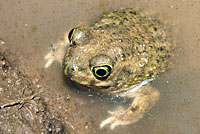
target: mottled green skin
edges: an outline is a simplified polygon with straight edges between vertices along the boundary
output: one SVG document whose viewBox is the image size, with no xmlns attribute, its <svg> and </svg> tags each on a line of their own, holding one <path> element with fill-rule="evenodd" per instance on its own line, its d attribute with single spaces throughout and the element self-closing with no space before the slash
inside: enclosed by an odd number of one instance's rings
<svg viewBox="0 0 200 134">
<path fill-rule="evenodd" d="M 121 9 L 116 11 L 105 14 L 95 23 L 88 26 L 83 26 L 77 27 L 72 37 L 72 42 L 76 42 L 76 45 L 71 45 L 67 50 L 63 61 L 65 75 L 77 83 L 102 92 L 111 93 L 121 93 L 128 90 L 133 88 L 139 84 L 144 80 L 155 79 L 160 72 L 164 72 L 167 66 L 169 60 L 171 56 L 171 50 L 174 45 L 171 39 L 171 35 L 167 26 L 154 16 L 149 13 L 145 13 L 142 11 L 130 9 Z M 114 66 L 111 75 L 105 80 L 100 80 L 96 79 L 90 69 L 89 64 L 90 59 L 95 56 L 102 54 L 109 56 L 113 61 Z"/>
</svg>

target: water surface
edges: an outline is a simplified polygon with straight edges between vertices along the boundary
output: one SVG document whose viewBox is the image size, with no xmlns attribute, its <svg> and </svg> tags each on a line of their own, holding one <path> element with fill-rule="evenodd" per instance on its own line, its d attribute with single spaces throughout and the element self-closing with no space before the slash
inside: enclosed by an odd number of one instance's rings
<svg viewBox="0 0 200 134">
<path fill-rule="evenodd" d="M 200 43 L 200 1 L 196 0 L 142 0 L 138 1 L 126 0 L 89 0 L 85 1 L 77 0 L 41 0 L 28 1 L 24 0 L 0 0 L 0 39 L 5 41 L 4 46 L 8 49 L 10 54 L 14 58 L 19 60 L 17 64 L 20 68 L 26 71 L 30 77 L 40 79 L 43 86 L 50 89 L 46 96 L 48 98 L 47 102 L 52 113 L 58 118 L 62 118 L 62 121 L 73 126 L 74 131 L 78 134 L 120 134 L 124 133 L 129 134 L 167 134 L 171 133 L 182 134 L 200 134 L 200 116 L 199 118 L 200 110 L 200 82 Z M 159 101 L 149 112 L 143 119 L 136 123 L 131 125 L 118 127 L 111 131 L 108 126 L 100 130 L 99 126 L 100 122 L 108 116 L 107 111 L 112 110 L 115 106 L 116 102 L 110 102 L 101 98 L 86 95 L 75 92 L 66 85 L 60 64 L 56 62 L 49 69 L 44 69 L 45 60 L 42 59 L 49 51 L 51 42 L 56 42 L 61 39 L 65 32 L 75 26 L 82 24 L 88 24 L 92 22 L 103 13 L 121 8 L 119 7 L 139 7 L 147 10 L 152 10 L 160 16 L 172 22 L 178 31 L 175 36 L 177 41 L 177 49 L 173 67 L 159 77 L 152 85 L 161 91 L 161 97 Z M 64 98 L 69 95 L 70 100 Z"/>
</svg>

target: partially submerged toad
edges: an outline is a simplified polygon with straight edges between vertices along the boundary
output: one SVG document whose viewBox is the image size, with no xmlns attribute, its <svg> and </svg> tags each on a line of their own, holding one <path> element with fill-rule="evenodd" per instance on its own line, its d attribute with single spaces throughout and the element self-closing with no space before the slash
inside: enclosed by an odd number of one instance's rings
<svg viewBox="0 0 200 134">
<path fill-rule="evenodd" d="M 171 51 L 175 44 L 174 43 L 171 37 L 172 34 L 169 27 L 163 22 L 152 15 L 139 10 L 134 10 L 129 8 L 127 9 L 121 9 L 104 15 L 95 23 L 89 26 L 79 26 L 71 30 L 68 35 L 70 45 L 67 49 L 63 60 L 64 74 L 71 80 L 79 84 L 100 92 L 111 94 L 118 96 L 130 98 L 133 100 L 128 109 L 119 108 L 115 111 L 109 112 L 110 116 L 100 124 L 100 128 L 110 123 L 112 129 L 119 125 L 126 125 L 137 122 L 155 103 L 159 98 L 159 92 L 148 83 L 155 79 L 159 73 L 165 71 L 170 59 L 172 56 Z"/>
</svg>

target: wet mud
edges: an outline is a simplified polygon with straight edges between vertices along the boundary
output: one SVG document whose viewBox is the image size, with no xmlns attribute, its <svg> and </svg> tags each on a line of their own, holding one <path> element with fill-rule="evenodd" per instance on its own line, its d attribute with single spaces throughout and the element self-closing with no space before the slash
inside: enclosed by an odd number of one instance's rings
<svg viewBox="0 0 200 134">
<path fill-rule="evenodd" d="M 0 123 L 0 134 L 10 134 L 19 133 L 30 134 L 39 133 L 50 134 L 48 133 L 62 134 L 66 133 L 65 126 L 61 121 L 54 118 L 49 111 L 47 106 L 44 101 L 40 96 L 47 90 L 41 87 L 37 79 L 30 79 L 24 72 L 19 70 L 17 66 L 14 66 L 14 61 L 12 62 L 8 59 L 5 52 L 0 52 L 0 79 L 1 77 L 0 90 L 1 94 L 0 95 L 1 100 L 0 103 L 0 116 L 1 114 Z"/>
</svg>

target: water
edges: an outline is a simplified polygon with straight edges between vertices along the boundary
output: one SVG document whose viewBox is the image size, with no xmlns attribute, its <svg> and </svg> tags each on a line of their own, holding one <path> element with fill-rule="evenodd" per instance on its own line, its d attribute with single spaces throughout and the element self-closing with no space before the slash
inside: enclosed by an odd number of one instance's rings
<svg viewBox="0 0 200 134">
<path fill-rule="evenodd" d="M 0 40 L 4 40 L 4 45 L 8 50 L 11 57 L 18 60 L 17 65 L 22 69 L 26 71 L 31 78 L 38 78 L 44 87 L 51 90 L 45 96 L 48 100 L 49 107 L 54 116 L 63 118 L 68 127 L 72 129 L 79 134 L 120 134 L 124 133 L 129 134 L 156 134 L 160 133 L 165 134 L 173 133 L 180 134 L 200 134 L 200 128 L 199 126 L 200 122 L 200 98 L 200 69 L 200 52 L 200 1 L 194 0 L 167 0 L 143 0 L 139 1 L 123 0 L 92 0 L 84 1 L 78 0 L 74 1 L 70 0 L 42 0 L 44 1 L 36 0 L 32 1 L 20 0 L 0 0 Z M 80 24 L 87 24 L 93 21 L 104 12 L 112 11 L 121 7 L 139 7 L 147 10 L 152 10 L 164 18 L 172 21 L 178 32 L 176 33 L 177 47 L 176 54 L 173 67 L 159 77 L 152 85 L 161 91 L 161 97 L 159 101 L 148 113 L 144 118 L 135 124 L 124 126 L 111 130 L 107 127 L 99 130 L 99 123 L 108 116 L 107 111 L 114 109 L 115 102 L 105 101 L 87 94 L 80 94 L 69 89 L 65 82 L 60 64 L 56 62 L 49 69 L 44 69 L 45 60 L 42 59 L 49 51 L 52 42 L 60 40 L 66 31 Z M 70 100 L 65 98 L 70 94 Z"/>
</svg>

